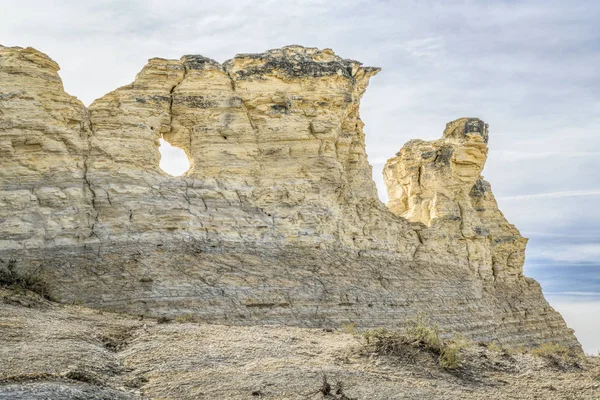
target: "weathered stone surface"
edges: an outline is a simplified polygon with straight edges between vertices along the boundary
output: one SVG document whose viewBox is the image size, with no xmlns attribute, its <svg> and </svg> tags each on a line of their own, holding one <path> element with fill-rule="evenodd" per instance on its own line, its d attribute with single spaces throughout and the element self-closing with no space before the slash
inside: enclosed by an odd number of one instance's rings
<svg viewBox="0 0 600 400">
<path fill-rule="evenodd" d="M 177 60 L 151 59 L 133 82 L 96 100 L 88 109 L 63 91 L 56 63 L 34 49 L 0 47 L 0 269 L 11 261 L 21 273 L 34 272 L 46 280 L 52 296 L 64 302 L 82 303 L 96 308 L 148 315 L 193 314 L 206 321 L 233 324 L 280 324 L 304 326 L 338 326 L 352 322 L 361 327 L 401 325 L 411 315 L 423 311 L 446 332 L 460 332 L 478 340 L 496 340 L 511 345 L 532 345 L 553 340 L 579 346 L 560 316 L 545 302 L 538 283 L 521 275 L 525 241 L 504 219 L 480 174 L 487 151 L 487 126 L 478 120 L 459 120 L 448 125 L 444 139 L 434 142 L 411 141 L 385 168 L 391 201 L 389 210 L 378 200 L 365 150 L 363 126 L 358 113 L 360 98 L 377 69 L 337 57 L 332 51 L 292 46 L 259 54 L 239 55 L 223 64 L 192 54 Z M 158 141 L 161 137 L 186 151 L 192 166 L 184 177 L 171 177 L 159 169 Z"/>
<path fill-rule="evenodd" d="M 80 306 L 60 305 L 13 294 L 0 288 L 0 360 L 0 400 L 145 399 L 271 399 L 275 400 L 344 398 L 323 395 L 319 390 L 323 385 L 324 374 L 335 391 L 337 381 L 341 383 L 347 398 L 362 400 L 483 399 L 593 399 L 598 390 L 597 378 L 600 373 L 600 358 L 594 357 L 580 358 L 579 367 L 559 368 L 560 360 L 554 362 L 513 351 L 492 351 L 474 343 L 461 351 L 461 369 L 450 372 L 442 371 L 431 354 L 411 348 L 408 357 L 377 355 L 362 347 L 361 338 L 342 329 L 312 329 L 284 326 L 233 326 L 173 321 L 167 323 L 87 309 Z"/>
<path fill-rule="evenodd" d="M 476 118 L 462 118 L 447 124 L 442 139 L 431 142 L 412 140 L 403 147 L 397 155 L 386 163 L 384 176 L 389 196 L 389 208 L 396 214 L 434 229 L 426 230 L 435 236 L 435 240 L 428 239 L 421 250 L 431 256 L 446 247 L 463 245 L 467 265 L 486 282 L 515 282 L 522 278 L 526 239 L 521 236 L 518 230 L 505 219 L 494 198 L 490 185 L 481 175 L 487 157 L 488 125 Z"/>
</svg>

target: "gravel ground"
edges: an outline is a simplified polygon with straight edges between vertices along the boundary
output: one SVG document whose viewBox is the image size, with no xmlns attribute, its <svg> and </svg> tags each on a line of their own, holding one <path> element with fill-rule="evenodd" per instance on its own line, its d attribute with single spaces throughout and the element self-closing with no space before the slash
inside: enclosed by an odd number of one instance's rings
<svg viewBox="0 0 600 400">
<path fill-rule="evenodd" d="M 463 350 L 461 368 L 450 372 L 442 370 L 431 354 L 417 351 L 409 356 L 382 356 L 370 353 L 363 345 L 360 335 L 351 332 L 269 326 L 235 327 L 178 321 L 163 323 L 138 317 L 105 313 L 76 306 L 58 305 L 33 296 L 0 288 L 0 399 L 333 399 L 600 399 L 600 360 L 596 357 L 587 357 L 568 365 L 527 354 L 489 350 L 483 346 L 473 345 Z"/>
</svg>

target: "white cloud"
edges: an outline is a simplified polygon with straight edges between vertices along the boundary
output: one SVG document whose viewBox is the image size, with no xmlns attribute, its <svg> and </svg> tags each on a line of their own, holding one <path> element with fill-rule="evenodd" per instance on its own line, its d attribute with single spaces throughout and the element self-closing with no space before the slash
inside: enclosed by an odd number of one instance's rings
<svg viewBox="0 0 600 400">
<path fill-rule="evenodd" d="M 519 160 L 532 159 L 559 158 L 600 157 L 600 152 L 581 152 L 555 151 L 537 152 L 515 151 L 500 151 L 492 150 L 489 152 L 492 157 L 499 157 L 505 160 Z"/>
<path fill-rule="evenodd" d="M 600 195 L 600 189 L 592 189 L 590 190 L 578 190 L 570 191 L 554 192 L 546 193 L 528 194 L 513 196 L 507 196 L 498 198 L 505 201 L 522 200 L 528 200 L 550 198 L 576 197 L 585 196 L 596 196 Z"/>
<path fill-rule="evenodd" d="M 594 355 L 598 355 L 600 351 L 600 335 L 597 334 L 600 332 L 600 318 L 598 318 L 600 307 L 600 301 L 595 296 L 575 295 L 565 294 L 557 295 L 547 294 L 548 301 L 554 308 L 562 314 L 568 326 L 575 330 L 575 334 L 581 343 L 586 353 Z"/>
</svg>

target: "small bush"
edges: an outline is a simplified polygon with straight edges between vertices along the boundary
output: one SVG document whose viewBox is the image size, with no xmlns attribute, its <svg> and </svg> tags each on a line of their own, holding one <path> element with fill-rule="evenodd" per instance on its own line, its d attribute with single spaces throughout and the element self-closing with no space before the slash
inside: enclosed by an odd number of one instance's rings
<svg viewBox="0 0 600 400">
<path fill-rule="evenodd" d="M 502 351 L 502 347 L 496 342 L 491 342 L 487 344 L 487 349 L 490 351 L 494 352 L 499 353 Z"/>
<path fill-rule="evenodd" d="M 460 367 L 461 363 L 460 351 L 463 347 L 461 343 L 451 341 L 444 344 L 441 348 L 438 360 L 439 365 L 444 369 L 452 370 L 456 369 Z"/>
<path fill-rule="evenodd" d="M 351 323 L 347 323 L 342 326 L 344 332 L 351 335 L 355 336 L 358 335 L 358 331 L 355 323 L 353 322 L 349 322 Z"/>
<path fill-rule="evenodd" d="M 13 288 L 14 289 L 28 290 L 36 293 L 46 299 L 51 300 L 45 283 L 40 276 L 38 270 L 34 273 L 30 272 L 18 272 L 16 268 L 16 260 L 12 259 L 5 263 L 0 259 L 0 286 Z M 7 264 L 4 267 L 3 264 Z"/>
<path fill-rule="evenodd" d="M 179 323 L 197 323 L 202 322 L 201 318 L 193 314 L 182 314 L 184 315 L 179 315 L 175 317 L 175 321 Z"/>
<path fill-rule="evenodd" d="M 510 356 L 521 355 L 529 353 L 530 351 L 526 346 L 520 345 L 521 346 L 513 347 L 502 347 L 503 354 Z"/>
<path fill-rule="evenodd" d="M 569 354 L 570 350 L 565 346 L 559 344 L 551 343 L 544 343 L 530 352 L 535 356 L 542 357 L 549 357 L 557 355 L 560 356 L 565 356 Z"/>
<path fill-rule="evenodd" d="M 465 340 L 459 339 L 443 340 L 436 325 L 430 326 L 423 316 L 419 316 L 414 320 L 409 322 L 404 332 L 395 332 L 382 328 L 366 331 L 363 336 L 368 347 L 377 354 L 384 355 L 406 356 L 410 349 L 416 349 L 426 351 L 436 356 L 439 365 L 444 369 L 455 369 L 459 367 L 461 362 L 460 350 L 464 348 L 466 344 Z"/>
<path fill-rule="evenodd" d="M 559 366 L 579 365 L 580 355 L 572 349 L 563 345 L 555 343 L 545 343 L 531 351 L 532 355 L 546 359 Z"/>
<path fill-rule="evenodd" d="M 408 326 L 405 335 L 412 343 L 412 344 L 430 351 L 439 353 L 443 346 L 443 342 L 439 334 L 439 330 L 437 325 L 430 326 L 428 321 L 420 314 L 415 320 L 408 322 Z"/>
</svg>

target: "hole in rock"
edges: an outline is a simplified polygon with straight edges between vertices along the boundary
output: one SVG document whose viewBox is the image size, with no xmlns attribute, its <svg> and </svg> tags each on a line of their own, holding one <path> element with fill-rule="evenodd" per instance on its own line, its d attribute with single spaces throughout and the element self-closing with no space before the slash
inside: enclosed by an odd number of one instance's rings
<svg viewBox="0 0 600 400">
<path fill-rule="evenodd" d="M 162 170 L 168 174 L 174 176 L 181 176 L 190 169 L 190 162 L 186 154 L 183 149 L 173 146 L 163 139 L 161 137 L 160 142 L 159 151 L 161 155 L 161 159 L 159 165 Z"/>
</svg>

